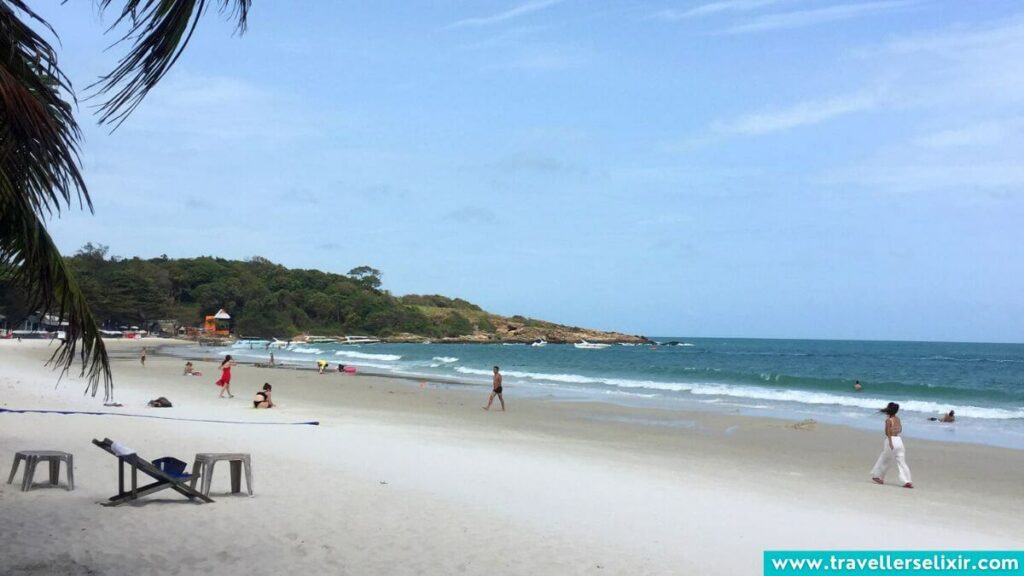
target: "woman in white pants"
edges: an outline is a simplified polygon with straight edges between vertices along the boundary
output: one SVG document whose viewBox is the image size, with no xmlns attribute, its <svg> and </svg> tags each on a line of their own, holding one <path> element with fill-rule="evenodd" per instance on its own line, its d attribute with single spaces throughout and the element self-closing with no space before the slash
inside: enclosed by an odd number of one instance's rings
<svg viewBox="0 0 1024 576">
<path fill-rule="evenodd" d="M 905 459 L 905 449 L 901 438 L 902 426 L 900 419 L 896 415 L 899 410 L 899 404 L 891 402 L 882 411 L 888 415 L 885 424 L 885 433 L 886 437 L 883 449 L 872 471 L 872 481 L 883 485 L 885 476 L 894 462 L 897 467 L 899 480 L 905 488 L 913 488 L 910 470 Z"/>
</svg>

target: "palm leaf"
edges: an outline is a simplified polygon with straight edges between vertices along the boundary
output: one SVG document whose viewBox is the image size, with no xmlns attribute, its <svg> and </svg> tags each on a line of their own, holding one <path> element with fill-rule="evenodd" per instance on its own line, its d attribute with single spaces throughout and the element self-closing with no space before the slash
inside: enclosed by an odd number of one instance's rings
<svg viewBox="0 0 1024 576">
<path fill-rule="evenodd" d="M 81 375 L 87 377 L 86 392 L 96 396 L 100 380 L 104 382 L 104 398 L 106 402 L 112 398 L 113 386 L 108 356 L 96 322 L 75 279 L 47 231 L 44 223 L 27 203 L 10 202 L 0 201 L 0 257 L 5 265 L 3 276 L 21 288 L 30 310 L 38 310 L 45 314 L 51 313 L 66 322 L 65 339 L 51 357 L 50 362 L 67 371 L 74 362 L 78 350 L 82 365 Z"/>
<path fill-rule="evenodd" d="M 201 17 L 213 0 L 126 0 L 119 16 L 110 28 L 112 30 L 124 24 L 129 28 L 118 42 L 131 41 L 132 47 L 113 71 L 103 76 L 89 88 L 98 90 L 94 95 L 110 95 L 99 108 L 100 124 L 111 123 L 116 129 L 141 102 L 145 96 L 163 77 L 180 56 L 190 40 Z M 251 0 L 218 0 L 221 13 L 236 20 L 236 31 L 241 34 L 245 32 Z M 108 10 L 113 0 L 100 0 L 100 10 Z"/>
<path fill-rule="evenodd" d="M 77 198 L 80 208 L 93 208 L 80 168 L 78 146 L 82 135 L 74 117 L 72 85 L 58 66 L 55 51 L 25 20 L 33 21 L 53 33 L 52 27 L 21 0 L 0 0 L 0 280 L 8 280 L 23 290 L 29 309 L 55 314 L 67 323 L 66 338 L 50 359 L 66 373 L 73 364 L 78 351 L 82 361 L 82 376 L 88 376 L 86 391 L 96 395 L 100 379 L 104 382 L 105 399 L 111 399 L 113 388 L 109 360 L 95 320 L 74 277 L 46 229 L 44 216 L 53 217 Z M 111 95 L 99 108 L 100 123 L 120 125 L 179 58 L 209 4 L 219 2 L 221 12 L 237 19 L 237 31 L 244 32 L 251 0 L 124 0 L 122 12 L 110 29 L 126 24 L 129 28 L 119 42 L 131 41 L 132 47 L 116 68 L 93 85 L 97 95 Z M 108 10 L 113 0 L 99 0 L 100 10 Z"/>
<path fill-rule="evenodd" d="M 82 375 L 88 375 L 87 386 L 95 396 L 100 379 L 104 382 L 105 397 L 110 398 L 112 384 L 108 358 L 93 317 L 74 278 L 46 230 L 41 214 L 55 215 L 75 199 L 92 209 L 86 186 L 79 169 L 78 143 L 80 132 L 65 94 L 73 101 L 70 83 L 57 66 L 56 55 L 49 43 L 19 18 L 19 13 L 49 27 L 20 0 L 0 1 L 0 276 L 23 290 L 29 309 L 55 314 L 67 323 L 66 338 L 51 357 L 51 362 L 66 372 L 73 364 L 81 340 Z"/>
<path fill-rule="evenodd" d="M 85 183 L 80 172 L 77 144 L 81 134 L 73 115 L 72 105 L 62 97 L 64 92 L 74 101 L 70 83 L 57 66 L 57 57 L 50 45 L 18 17 L 12 6 L 47 27 L 49 26 L 19 0 L 0 1 L 0 169 L 0 195 L 8 198 L 25 197 L 35 212 L 59 213 L 62 204 L 70 204 L 75 197 L 92 209 Z"/>
</svg>

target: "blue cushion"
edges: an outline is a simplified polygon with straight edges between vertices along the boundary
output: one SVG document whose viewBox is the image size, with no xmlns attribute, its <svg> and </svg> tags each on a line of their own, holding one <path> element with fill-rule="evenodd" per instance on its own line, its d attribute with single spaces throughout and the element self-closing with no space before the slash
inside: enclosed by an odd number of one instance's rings
<svg viewBox="0 0 1024 576">
<path fill-rule="evenodd" d="M 164 457 L 151 461 L 155 466 L 166 474 L 176 477 L 187 477 L 191 475 L 184 472 L 187 464 L 187 463 L 172 457 Z"/>
</svg>

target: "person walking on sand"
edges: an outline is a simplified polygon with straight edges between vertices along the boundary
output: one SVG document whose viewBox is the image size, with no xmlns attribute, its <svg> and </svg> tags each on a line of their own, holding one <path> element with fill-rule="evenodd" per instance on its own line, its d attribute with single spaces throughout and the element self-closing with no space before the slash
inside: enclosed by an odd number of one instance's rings
<svg viewBox="0 0 1024 576">
<path fill-rule="evenodd" d="M 910 470 L 905 460 L 905 448 L 901 438 L 902 426 L 900 418 L 896 415 L 899 410 L 899 404 L 891 402 L 880 411 L 888 415 L 885 424 L 885 431 L 886 439 L 881 453 L 872 471 L 872 480 L 878 484 L 883 484 L 886 475 L 892 464 L 896 464 L 900 483 L 906 488 L 913 488 Z"/>
<path fill-rule="evenodd" d="M 275 359 L 274 352 L 270 350 L 270 355 L 269 364 L 270 368 L 275 366 Z"/>
<path fill-rule="evenodd" d="M 222 373 L 221 378 L 215 383 L 222 388 L 219 397 L 223 399 L 225 391 L 231 399 L 234 397 L 230 390 L 231 374 L 231 368 L 236 365 L 231 355 L 226 355 L 220 366 Z"/>
<path fill-rule="evenodd" d="M 505 411 L 505 405 L 502 394 L 503 390 L 502 383 L 502 375 L 500 374 L 500 370 L 498 366 L 494 366 L 493 371 L 492 394 L 491 392 L 487 405 L 483 410 L 489 410 L 496 395 L 502 407 L 502 411 Z"/>
<path fill-rule="evenodd" d="M 147 350 L 145 346 L 141 349 L 140 360 L 142 366 L 145 366 Z"/>
</svg>

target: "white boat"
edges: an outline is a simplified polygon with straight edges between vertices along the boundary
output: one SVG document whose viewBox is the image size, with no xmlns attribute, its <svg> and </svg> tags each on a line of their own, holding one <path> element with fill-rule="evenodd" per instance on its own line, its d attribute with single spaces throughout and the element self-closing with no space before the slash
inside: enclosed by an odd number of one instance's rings
<svg viewBox="0 0 1024 576">
<path fill-rule="evenodd" d="M 610 344 L 602 343 L 591 343 L 581 339 L 581 341 L 574 344 L 574 347 L 578 349 L 602 349 L 607 348 L 611 346 Z"/>
<path fill-rule="evenodd" d="M 241 338 L 231 345 L 235 349 L 265 349 L 269 347 L 271 343 L 269 340 L 256 338 Z"/>
<path fill-rule="evenodd" d="M 375 344 L 381 342 L 381 340 L 372 337 L 364 336 L 345 336 L 344 339 L 336 340 L 337 343 L 345 345 Z"/>
<path fill-rule="evenodd" d="M 546 340 L 542 339 L 538 339 L 531 343 L 532 348 L 533 347 L 542 347 L 547 345 L 547 344 Z"/>
</svg>

